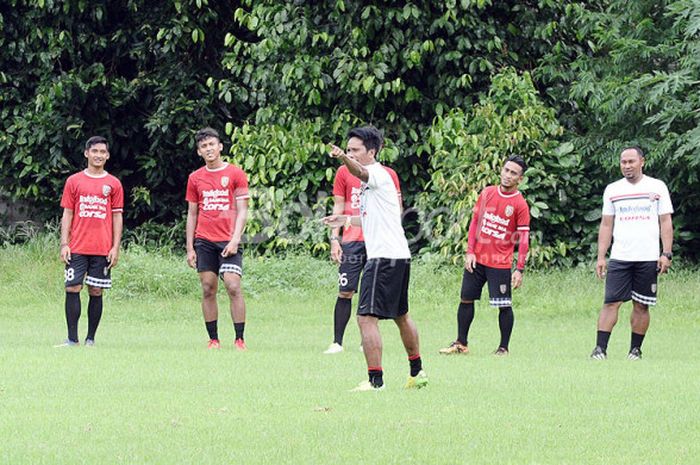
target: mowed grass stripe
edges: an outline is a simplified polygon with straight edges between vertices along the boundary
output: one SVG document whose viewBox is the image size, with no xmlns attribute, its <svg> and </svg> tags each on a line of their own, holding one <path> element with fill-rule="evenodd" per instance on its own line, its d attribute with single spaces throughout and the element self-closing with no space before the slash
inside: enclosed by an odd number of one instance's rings
<svg viewBox="0 0 700 465">
<path fill-rule="evenodd" d="M 105 313 L 95 348 L 53 349 L 64 336 L 60 267 L 52 259 L 33 256 L 22 268 L 3 250 L 0 268 L 22 270 L 23 279 L 0 281 L 0 408 L 0 463 L 253 463 L 436 463 L 588 464 L 695 463 L 700 453 L 700 424 L 696 406 L 700 404 L 700 365 L 697 360 L 700 286 L 692 272 L 678 272 L 662 279 L 660 305 L 654 311 L 642 363 L 625 361 L 629 340 L 629 304 L 624 307 L 611 341 L 608 362 L 597 363 L 587 360 L 595 339 L 595 322 L 603 289 L 588 270 L 527 274 L 524 288 L 515 295 L 516 324 L 509 359 L 491 357 L 498 342 L 497 312 L 480 302 L 470 336 L 471 356 L 440 357 L 436 351 L 454 339 L 461 270 L 414 263 L 411 308 L 420 331 L 423 359 L 431 381 L 429 388 L 411 393 L 401 389 L 409 368 L 393 323 L 382 322 L 387 389 L 379 393 L 348 393 L 366 374 L 356 325 L 351 321 L 346 337 L 345 352 L 334 356 L 321 355 L 331 338 L 336 269 L 329 263 L 302 257 L 279 260 L 251 260 L 244 281 L 249 291 L 247 336 L 250 352 L 240 353 L 232 348 L 233 333 L 224 296 L 221 300 L 220 333 L 225 348 L 215 353 L 205 351 L 206 334 L 200 315 L 196 277 L 187 277 L 195 289 L 168 288 L 167 271 L 162 286 L 132 297 L 118 289 L 128 276 L 115 272 L 115 288 L 105 299 Z M 149 253 L 126 254 L 123 263 L 134 262 L 132 269 L 152 270 Z M 181 257 L 158 257 L 173 269 L 181 265 Z M 85 337 L 85 307 L 79 333 Z M 44 285 L 52 275 L 59 284 Z M 132 279 L 147 281 L 147 276 L 133 275 Z"/>
</svg>

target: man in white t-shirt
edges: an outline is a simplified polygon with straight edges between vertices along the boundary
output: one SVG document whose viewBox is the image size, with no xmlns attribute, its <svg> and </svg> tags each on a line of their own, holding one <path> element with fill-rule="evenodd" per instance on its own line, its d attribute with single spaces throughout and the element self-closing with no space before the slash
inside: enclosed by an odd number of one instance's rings
<svg viewBox="0 0 700 465">
<path fill-rule="evenodd" d="M 649 306 L 656 304 L 657 275 L 666 272 L 671 265 L 673 234 L 672 218 L 673 208 L 668 190 L 664 182 L 642 174 L 645 159 L 643 151 L 636 146 L 623 149 L 620 158 L 620 166 L 624 178 L 608 185 L 603 196 L 603 208 L 598 240 L 598 254 L 596 272 L 601 280 L 607 273 L 604 304 L 599 316 L 596 347 L 591 355 L 591 359 L 602 360 L 607 359 L 607 347 L 611 332 L 618 319 L 618 312 L 622 303 L 631 299 L 633 303 L 631 318 L 632 335 L 628 360 L 641 360 L 641 346 L 650 321 Z M 612 247 L 609 263 L 606 263 L 606 255 L 612 240 Z M 659 236 L 663 247 L 660 254 Z"/>
<path fill-rule="evenodd" d="M 324 218 L 324 223 L 332 228 L 355 226 L 362 226 L 367 254 L 367 262 L 362 274 L 359 308 L 357 312 L 363 348 L 368 367 L 368 380 L 361 383 L 354 391 L 373 391 L 384 388 L 382 362 L 382 341 L 378 325 L 379 319 L 392 319 L 397 324 L 409 360 L 410 372 L 406 388 L 420 388 L 427 385 L 427 376 L 422 369 L 417 328 L 408 313 L 408 290 L 411 255 L 401 222 L 401 208 L 398 191 L 388 169 L 375 160 L 384 143 L 381 132 L 373 127 L 354 128 L 348 133 L 347 154 L 337 146 L 332 146 L 331 156 L 340 159 L 352 174 L 361 180 L 360 216 L 334 215 Z"/>
</svg>

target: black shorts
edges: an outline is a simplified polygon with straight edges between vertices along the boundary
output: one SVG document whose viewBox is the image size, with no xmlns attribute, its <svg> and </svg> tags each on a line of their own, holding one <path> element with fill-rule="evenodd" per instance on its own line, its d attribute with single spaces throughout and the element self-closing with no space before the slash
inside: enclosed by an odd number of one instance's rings
<svg viewBox="0 0 700 465">
<path fill-rule="evenodd" d="M 489 295 L 489 305 L 496 307 L 508 307 L 512 305 L 511 290 L 511 269 L 503 269 L 488 267 L 477 263 L 472 274 L 464 269 L 461 291 L 461 299 L 469 301 L 480 300 L 483 285 L 488 281 Z"/>
<path fill-rule="evenodd" d="M 70 263 L 65 266 L 64 275 L 65 287 L 69 287 L 83 284 L 83 279 L 88 286 L 99 288 L 110 289 L 112 283 L 110 275 L 109 263 L 106 256 L 84 255 L 72 253 Z"/>
<path fill-rule="evenodd" d="M 338 274 L 339 292 L 357 291 L 361 273 L 367 261 L 365 245 L 363 241 L 354 241 L 341 244 L 342 252 L 341 262 L 339 268 Z"/>
<path fill-rule="evenodd" d="M 199 238 L 194 240 L 194 246 L 197 257 L 197 272 L 210 271 L 216 273 L 223 279 L 223 274 L 228 272 L 237 274 L 242 277 L 243 270 L 242 266 L 243 256 L 243 250 L 241 245 L 239 245 L 237 253 L 231 256 L 225 257 L 221 255 L 228 242 L 224 241 L 218 242 L 214 242 Z"/>
<path fill-rule="evenodd" d="M 362 276 L 359 307 L 357 313 L 359 315 L 372 316 L 382 319 L 394 319 L 407 313 L 409 309 L 408 300 L 408 288 L 410 276 L 410 259 L 398 259 L 377 258 L 368 260 L 364 268 Z"/>
<path fill-rule="evenodd" d="M 657 293 L 657 278 L 658 274 L 656 261 L 641 262 L 631 262 L 615 260 L 609 260 L 605 286 L 605 296 L 604 303 L 625 302 L 631 299 L 645 305 L 655 305 Z"/>
</svg>

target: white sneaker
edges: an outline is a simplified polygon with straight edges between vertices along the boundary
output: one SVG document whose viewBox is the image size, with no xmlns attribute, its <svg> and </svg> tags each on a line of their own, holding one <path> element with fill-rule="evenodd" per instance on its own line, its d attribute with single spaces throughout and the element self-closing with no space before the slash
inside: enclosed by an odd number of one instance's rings
<svg viewBox="0 0 700 465">
<path fill-rule="evenodd" d="M 336 354 L 344 351 L 343 347 L 339 344 L 334 342 L 329 346 L 327 350 L 324 351 L 324 354 Z"/>
<path fill-rule="evenodd" d="M 380 391 L 384 389 L 385 385 L 380 386 L 378 387 L 373 385 L 370 381 L 366 380 L 362 382 L 358 385 L 358 386 L 350 390 L 350 392 L 361 392 L 376 391 Z"/>
<path fill-rule="evenodd" d="M 70 340 L 71 339 L 66 339 L 66 340 L 59 344 L 52 346 L 55 348 L 72 347 L 76 347 L 80 345 L 79 342 L 75 342 Z"/>
</svg>

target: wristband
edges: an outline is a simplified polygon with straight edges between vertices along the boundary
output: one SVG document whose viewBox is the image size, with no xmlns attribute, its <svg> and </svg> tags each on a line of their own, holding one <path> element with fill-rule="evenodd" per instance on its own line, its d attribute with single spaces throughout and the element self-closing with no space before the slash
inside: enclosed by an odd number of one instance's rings
<svg viewBox="0 0 700 465">
<path fill-rule="evenodd" d="M 665 257 L 669 260 L 672 260 L 673 255 L 672 252 L 664 252 L 660 255 Z"/>
<path fill-rule="evenodd" d="M 330 241 L 336 241 L 340 242 L 340 237 L 336 235 L 332 235 L 331 237 L 330 235 Z"/>
</svg>

